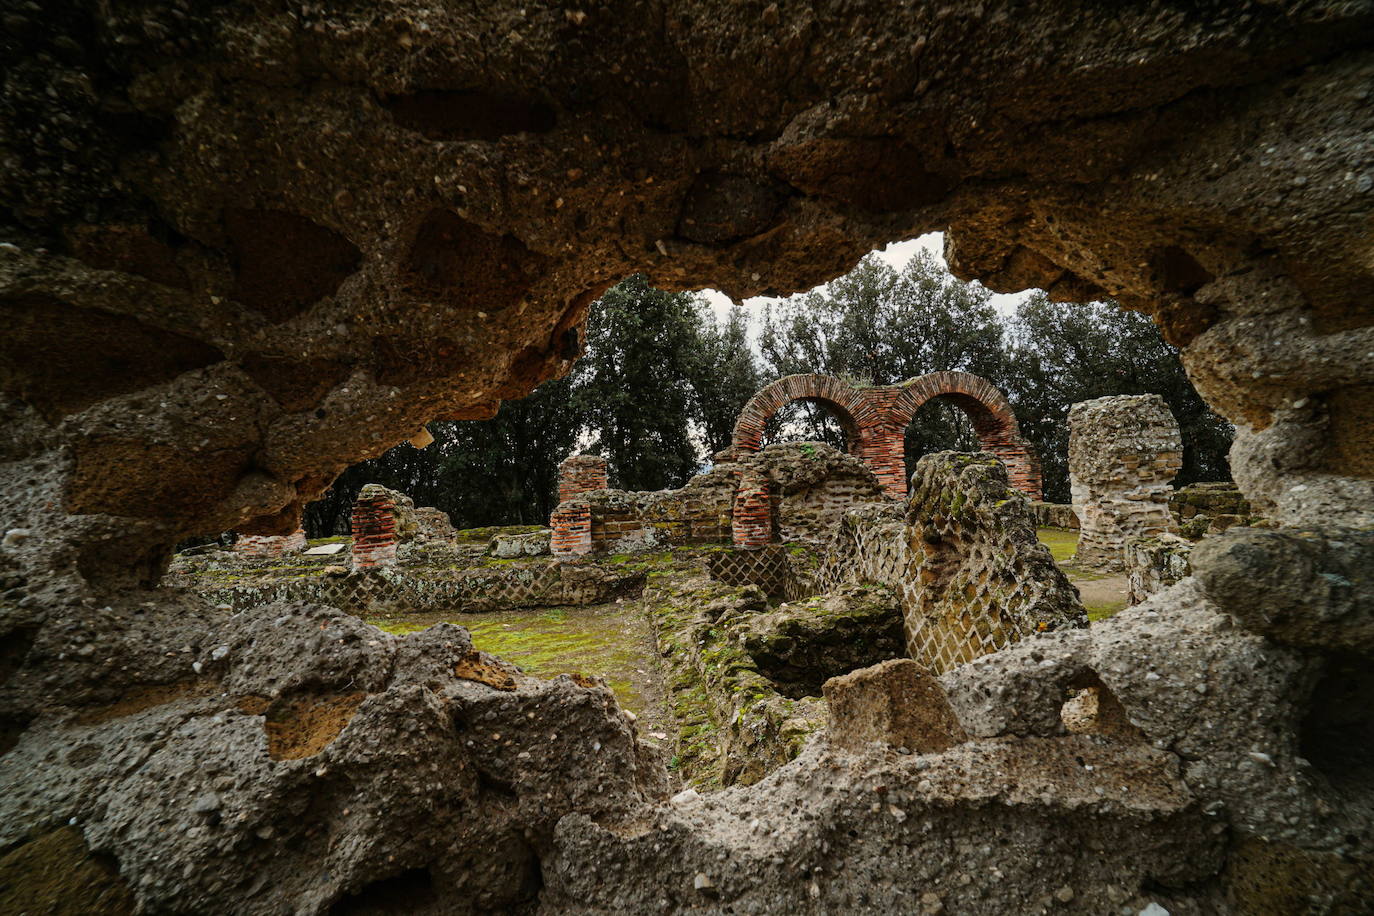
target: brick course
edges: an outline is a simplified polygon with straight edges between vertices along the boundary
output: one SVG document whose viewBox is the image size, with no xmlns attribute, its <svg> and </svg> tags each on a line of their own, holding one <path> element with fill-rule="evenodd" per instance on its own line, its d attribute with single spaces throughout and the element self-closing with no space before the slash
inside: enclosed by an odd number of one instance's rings
<svg viewBox="0 0 1374 916">
<path fill-rule="evenodd" d="M 558 485 L 558 500 L 560 504 L 579 495 L 596 490 L 607 489 L 609 485 L 606 458 L 590 455 L 572 455 L 559 464 Z"/>
<path fill-rule="evenodd" d="M 298 552 L 305 549 L 307 542 L 304 530 L 299 527 L 294 533 L 284 536 L 252 535 L 240 535 L 234 545 L 234 552 L 247 559 L 275 559 L 290 553 Z"/>
<path fill-rule="evenodd" d="M 395 566 L 397 554 L 397 528 L 396 505 L 390 490 L 374 485 L 364 487 L 354 505 L 351 519 L 352 541 L 351 554 L 353 569 L 368 569 Z"/>
</svg>

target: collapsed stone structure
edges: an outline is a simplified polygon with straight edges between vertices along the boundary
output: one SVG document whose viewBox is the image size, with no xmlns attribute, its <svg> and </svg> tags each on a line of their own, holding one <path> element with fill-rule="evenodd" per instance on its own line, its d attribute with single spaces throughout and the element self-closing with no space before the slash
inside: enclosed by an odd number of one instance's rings
<svg viewBox="0 0 1374 916">
<path fill-rule="evenodd" d="M 856 508 L 846 514 L 836 542 L 816 578 L 825 584 L 848 581 L 881 583 L 893 589 L 903 610 L 908 655 L 937 674 L 1037 633 L 1088 624 L 1077 594 L 1044 546 L 1038 542 L 1026 501 L 1009 488 L 1006 467 L 992 455 L 941 452 L 921 457 L 912 480 L 912 498 L 906 507 L 884 505 Z"/>
<path fill-rule="evenodd" d="M 1179 428 L 1162 397 L 1150 394 L 1107 397 L 1074 404 L 1069 413 L 1069 471 L 1074 510 L 1079 519 L 1078 561 L 1094 567 L 1120 568 L 1127 539 L 1148 536 L 1170 531 L 1175 526 L 1169 510 L 1170 483 L 1182 465 L 1182 442 Z"/>
<path fill-rule="evenodd" d="M 1367 628 L 1374 494 L 1371 270 L 1366 249 L 1374 155 L 1374 11 L 1367 2 L 1006 7 L 1003 3 L 735 5 L 689 0 L 617 8 L 441 7 L 407 0 L 387 7 L 115 6 L 6 11 L 0 226 L 0 530 L 0 723 L 0 842 L 6 863 L 39 856 L 145 910 L 312 912 L 405 899 L 418 911 L 539 907 L 549 912 L 888 910 L 965 912 L 1357 910 L 1371 896 Z M 837 275 L 875 244 L 943 227 L 951 269 L 1001 292 L 1038 286 L 1060 301 L 1109 297 L 1154 315 L 1207 402 L 1238 427 L 1230 465 L 1244 496 L 1280 529 L 1227 531 L 1203 543 L 1192 577 L 1098 627 L 1038 636 L 941 676 L 966 741 L 934 754 L 835 749 L 819 741 L 758 786 L 667 804 L 661 776 L 603 691 L 570 681 L 531 684 L 468 652 L 460 630 L 384 638 L 357 621 L 291 602 L 240 616 L 152 587 L 180 538 L 224 529 L 283 536 L 341 468 L 409 437 L 430 418 L 484 416 L 572 364 L 588 304 L 615 279 L 638 270 L 664 288 L 717 287 L 736 297 L 802 289 Z M 1066 689 L 1096 690 L 1138 733 L 1069 734 L 1060 711 Z M 1302 570 L 1303 590 L 1264 577 L 1271 569 Z"/>
</svg>

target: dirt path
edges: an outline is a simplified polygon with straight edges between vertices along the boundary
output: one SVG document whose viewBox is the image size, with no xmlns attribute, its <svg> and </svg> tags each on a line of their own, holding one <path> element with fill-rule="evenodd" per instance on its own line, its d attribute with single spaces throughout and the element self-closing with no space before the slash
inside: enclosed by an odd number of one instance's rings
<svg viewBox="0 0 1374 916">
<path fill-rule="evenodd" d="M 1110 617 L 1125 607 L 1128 582 L 1124 574 L 1106 574 L 1095 570 L 1077 567 L 1072 561 L 1077 546 L 1078 532 L 1069 530 L 1042 528 L 1037 533 L 1040 541 L 1049 547 L 1057 563 L 1069 579 L 1079 590 L 1081 598 L 1090 620 L 1096 621 Z"/>
</svg>

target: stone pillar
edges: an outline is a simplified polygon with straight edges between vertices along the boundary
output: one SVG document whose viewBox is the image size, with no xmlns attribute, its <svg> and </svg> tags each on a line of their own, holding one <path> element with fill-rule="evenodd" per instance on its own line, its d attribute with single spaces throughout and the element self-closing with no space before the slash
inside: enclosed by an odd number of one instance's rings
<svg viewBox="0 0 1374 916">
<path fill-rule="evenodd" d="M 550 517 L 551 536 L 550 547 L 551 554 L 556 557 L 582 556 L 591 553 L 593 547 L 591 525 L 591 505 L 584 499 L 572 499 L 560 503 Z"/>
<path fill-rule="evenodd" d="M 391 491 L 376 485 L 366 485 L 355 502 L 351 518 L 352 538 L 352 565 L 355 570 L 395 566 L 397 553 L 396 506 Z"/>
<path fill-rule="evenodd" d="M 559 464 L 558 487 L 558 500 L 560 504 L 574 497 L 590 491 L 608 488 L 607 462 L 603 457 L 590 455 L 572 455 Z"/>
<path fill-rule="evenodd" d="M 773 535 L 770 484 L 766 476 L 752 468 L 746 468 L 741 474 L 733 505 L 732 520 L 732 539 L 735 547 L 742 549 L 757 549 L 767 546 L 772 540 Z"/>
<path fill-rule="evenodd" d="M 234 552 L 246 559 L 276 559 L 288 554 L 304 550 L 307 544 L 306 536 L 302 528 L 298 528 L 294 533 L 284 536 L 256 535 L 240 535 L 234 546 Z"/>
<path fill-rule="evenodd" d="M 1069 468 L 1073 506 L 1081 524 L 1077 555 L 1082 564 L 1118 569 L 1123 563 L 1125 542 L 1131 537 L 1146 537 L 1173 531 L 1174 525 L 1168 504 L 1172 490 L 1170 483 L 1183 463 L 1180 429 L 1161 396 L 1151 394 L 1101 398 L 1076 404 L 1070 409 Z"/>
</svg>

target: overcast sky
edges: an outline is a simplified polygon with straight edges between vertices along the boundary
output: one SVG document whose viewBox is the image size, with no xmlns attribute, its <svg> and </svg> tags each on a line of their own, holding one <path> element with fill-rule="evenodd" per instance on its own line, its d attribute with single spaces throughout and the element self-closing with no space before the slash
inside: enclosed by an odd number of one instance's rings
<svg viewBox="0 0 1374 916">
<path fill-rule="evenodd" d="M 918 250 L 923 249 L 932 254 L 941 265 L 946 265 L 943 256 L 943 233 L 933 232 L 913 239 L 892 243 L 878 250 L 879 257 L 895 269 L 901 271 Z M 768 297 L 752 297 L 743 301 L 742 306 L 747 310 L 752 338 L 756 338 L 763 307 L 766 303 L 782 301 L 780 299 Z M 710 303 L 718 321 L 724 320 L 732 303 L 726 295 L 714 289 L 705 289 L 700 292 Z M 992 294 L 991 302 L 1004 316 L 1014 313 L 1016 306 L 1030 293 L 1024 292 L 1015 294 Z"/>
</svg>

